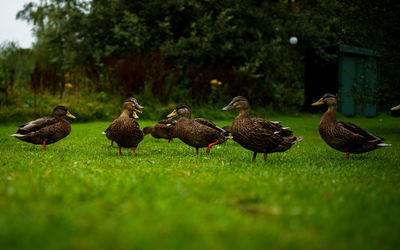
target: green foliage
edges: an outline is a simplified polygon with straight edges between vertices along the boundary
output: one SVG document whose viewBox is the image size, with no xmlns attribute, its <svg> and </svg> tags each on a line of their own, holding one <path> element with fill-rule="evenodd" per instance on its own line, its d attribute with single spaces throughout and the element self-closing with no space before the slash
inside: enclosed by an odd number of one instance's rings
<svg viewBox="0 0 400 250">
<path fill-rule="evenodd" d="M 202 149 L 199 156 L 195 156 L 195 150 L 176 139 L 172 143 L 147 136 L 139 145 L 133 157 L 131 150 L 123 149 L 121 158 L 117 156 L 118 148 L 109 148 L 110 142 L 101 133 L 110 122 L 79 123 L 72 121 L 72 134 L 58 142 L 48 146 L 46 152 L 41 152 L 41 146 L 26 143 L 9 136 L 18 128 L 13 125 L 0 125 L 0 245 L 3 249 L 267 249 L 397 249 L 400 242 L 398 235 L 400 228 L 400 192 L 398 185 L 400 178 L 399 138 L 398 119 L 384 116 L 374 119 L 358 118 L 349 120 L 384 138 L 394 146 L 359 155 L 351 155 L 349 160 L 344 160 L 344 153 L 333 150 L 320 138 L 317 130 L 319 115 L 304 115 L 295 118 L 291 116 L 267 116 L 273 120 L 278 120 L 291 127 L 296 135 L 302 135 L 304 139 L 287 152 L 270 154 L 266 163 L 259 154 L 255 163 L 251 163 L 252 153 L 231 140 L 213 147 L 209 155 Z M 232 120 L 216 121 L 219 126 L 230 125 Z M 139 119 L 141 127 L 153 125 L 155 121 L 144 122 Z"/>
<path fill-rule="evenodd" d="M 400 45 L 397 38 L 400 37 L 400 27 L 392 24 L 399 22 L 400 5 L 398 1 L 391 0 L 383 1 L 376 1 L 368 0 L 364 1 L 354 0 L 346 0 L 344 6 L 347 10 L 341 14 L 344 34 L 342 40 L 347 43 L 376 50 L 380 52 L 380 65 L 379 72 L 380 80 L 377 93 L 379 105 L 387 109 L 400 103 L 400 71 L 399 65 L 400 63 Z"/>
<path fill-rule="evenodd" d="M 379 97 L 381 105 L 398 98 L 398 55 L 392 53 L 399 50 L 397 40 L 399 28 L 392 26 L 397 22 L 399 5 L 393 1 L 325 1 L 226 1 L 160 0 L 138 1 L 115 0 L 109 1 L 51 0 L 26 5 L 17 17 L 34 23 L 38 41 L 33 49 L 41 81 L 40 88 L 54 88 L 62 94 L 65 82 L 59 81 L 67 71 L 77 78 L 88 78 L 82 87 L 124 96 L 132 92 L 138 94 L 148 91 L 163 103 L 179 100 L 196 104 L 216 103 L 226 96 L 245 95 L 254 103 L 261 105 L 270 105 L 277 109 L 299 109 L 303 103 L 304 61 L 305 50 L 313 49 L 319 57 L 331 61 L 335 56 L 327 52 L 327 47 L 339 44 L 355 45 L 382 51 L 382 64 Z M 215 93 L 209 83 L 213 78 L 224 82 L 223 94 Z M 288 43 L 290 36 L 298 37 L 299 43 L 293 46 Z M 49 71 L 54 73 L 46 80 Z"/>
</svg>

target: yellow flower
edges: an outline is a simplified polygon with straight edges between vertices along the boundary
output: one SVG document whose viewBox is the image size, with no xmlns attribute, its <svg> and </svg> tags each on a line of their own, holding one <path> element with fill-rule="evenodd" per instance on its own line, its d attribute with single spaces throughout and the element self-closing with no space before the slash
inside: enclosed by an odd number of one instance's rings
<svg viewBox="0 0 400 250">
<path fill-rule="evenodd" d="M 65 87 L 70 88 L 72 88 L 74 86 L 70 83 L 65 83 Z"/>
<path fill-rule="evenodd" d="M 212 84 L 218 84 L 218 80 L 214 79 L 209 82 Z"/>
<path fill-rule="evenodd" d="M 213 85 L 222 85 L 222 82 L 217 80 L 218 79 L 214 79 L 209 82 Z"/>
</svg>

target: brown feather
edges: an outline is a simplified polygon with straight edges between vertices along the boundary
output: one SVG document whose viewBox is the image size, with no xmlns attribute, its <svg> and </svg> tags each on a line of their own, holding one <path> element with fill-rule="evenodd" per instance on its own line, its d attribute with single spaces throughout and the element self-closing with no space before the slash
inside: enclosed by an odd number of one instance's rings
<svg viewBox="0 0 400 250">
<path fill-rule="evenodd" d="M 44 140 L 47 145 L 54 143 L 60 140 L 69 135 L 71 131 L 71 127 L 68 121 L 64 120 L 59 116 L 67 114 L 67 109 L 63 106 L 57 106 L 53 111 L 53 117 L 43 117 L 30 122 L 19 127 L 16 134 L 12 135 L 21 140 L 34 144 L 42 144 Z"/>
<path fill-rule="evenodd" d="M 358 154 L 371 151 L 382 146 L 383 138 L 374 135 L 366 130 L 361 128 L 354 124 L 349 122 L 339 121 L 336 120 L 337 112 L 337 99 L 335 95 L 330 94 L 326 94 L 320 99 L 324 104 L 328 105 L 328 109 L 321 118 L 318 128 L 321 136 L 328 145 L 337 150 L 342 152 Z M 385 146 L 389 146 L 386 143 Z"/>
<path fill-rule="evenodd" d="M 174 135 L 174 128 L 177 121 L 176 120 L 164 119 L 165 120 L 160 120 L 155 126 L 143 128 L 143 132 L 146 134 L 150 133 L 153 137 L 158 139 L 160 138 L 167 139 L 176 138 L 176 135 Z"/>
</svg>

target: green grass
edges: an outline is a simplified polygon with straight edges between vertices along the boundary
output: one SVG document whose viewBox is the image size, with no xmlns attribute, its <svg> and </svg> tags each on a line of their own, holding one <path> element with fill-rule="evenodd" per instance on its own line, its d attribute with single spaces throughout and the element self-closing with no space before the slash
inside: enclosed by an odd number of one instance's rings
<svg viewBox="0 0 400 250">
<path fill-rule="evenodd" d="M 214 146 L 208 156 L 203 148 L 197 157 L 194 150 L 176 139 L 169 145 L 166 140 L 157 140 L 148 136 L 140 143 L 133 158 L 129 149 L 124 149 L 122 158 L 117 156 L 118 148 L 109 148 L 109 142 L 101 132 L 108 126 L 108 122 L 73 123 L 71 135 L 59 142 L 48 146 L 46 152 L 41 152 L 41 146 L 25 143 L 9 136 L 16 131 L 16 125 L 0 125 L 0 249 L 278 249 L 396 249 L 400 244 L 400 155 L 400 119 L 383 116 L 372 119 L 361 118 L 347 119 L 387 139 L 394 146 L 359 155 L 351 155 L 349 160 L 344 160 L 345 154 L 334 150 L 327 146 L 320 137 L 317 130 L 319 115 L 300 115 L 296 117 L 282 116 L 269 117 L 291 127 L 296 135 L 301 135 L 305 138 L 286 152 L 270 154 L 266 163 L 260 153 L 255 163 L 251 163 L 252 153 L 231 140 L 221 145 Z M 150 125 L 155 122 L 138 120 L 142 127 Z M 229 125 L 232 121 L 218 121 L 218 125 Z"/>
</svg>

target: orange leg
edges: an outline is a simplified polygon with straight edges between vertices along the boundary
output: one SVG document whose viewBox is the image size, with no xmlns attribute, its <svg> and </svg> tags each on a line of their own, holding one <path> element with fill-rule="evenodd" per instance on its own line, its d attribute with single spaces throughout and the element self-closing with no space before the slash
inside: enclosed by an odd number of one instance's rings
<svg viewBox="0 0 400 250">
<path fill-rule="evenodd" d="M 196 155 L 199 155 L 199 150 L 196 146 Z"/>
<path fill-rule="evenodd" d="M 347 152 L 345 158 L 345 159 L 349 159 L 350 152 Z"/>
<path fill-rule="evenodd" d="M 268 160 L 267 159 L 267 153 L 264 153 L 264 161 Z"/>
<path fill-rule="evenodd" d="M 133 150 L 133 155 L 135 155 L 136 147 L 134 147 Z"/>
<path fill-rule="evenodd" d="M 254 162 L 256 158 L 257 153 L 255 152 L 253 152 L 252 162 Z"/>
<path fill-rule="evenodd" d="M 113 142 L 115 141 L 111 140 L 111 144 L 110 147 L 113 147 Z"/>
<path fill-rule="evenodd" d="M 209 144 L 206 150 L 206 153 L 210 153 L 210 151 L 211 147 L 219 143 L 217 139 L 214 143 Z"/>
<path fill-rule="evenodd" d="M 45 151 L 46 149 L 46 144 L 45 140 L 43 140 L 42 149 L 42 151 Z"/>
<path fill-rule="evenodd" d="M 118 156 L 121 156 L 121 146 L 119 146 L 119 149 Z"/>
</svg>

